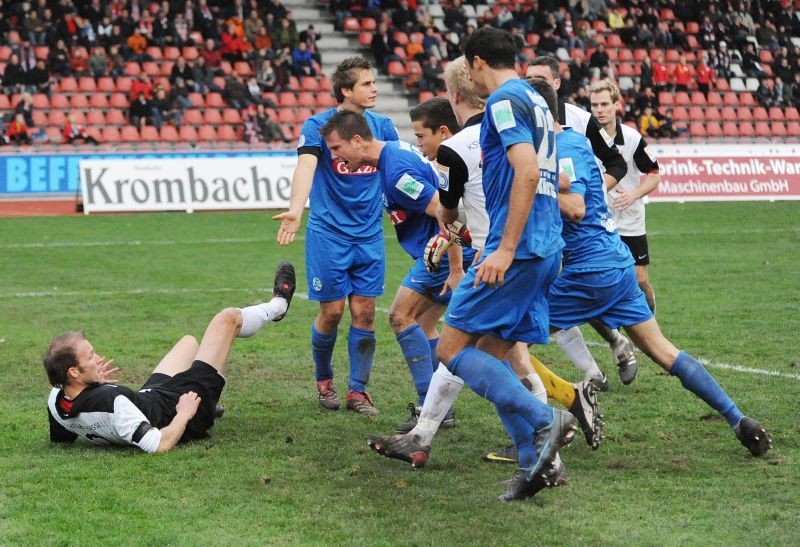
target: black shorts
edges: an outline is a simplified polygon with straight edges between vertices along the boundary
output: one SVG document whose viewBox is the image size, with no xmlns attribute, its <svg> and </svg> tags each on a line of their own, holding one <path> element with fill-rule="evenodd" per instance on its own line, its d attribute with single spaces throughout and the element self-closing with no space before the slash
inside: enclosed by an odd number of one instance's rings
<svg viewBox="0 0 800 547">
<path fill-rule="evenodd" d="M 137 406 L 142 409 L 152 425 L 159 428 L 167 426 L 176 415 L 176 406 L 181 395 L 192 390 L 201 397 L 201 402 L 195 415 L 189 422 L 181 441 L 208 437 L 208 429 L 214 425 L 215 409 L 225 384 L 225 379 L 213 366 L 195 359 L 190 368 L 172 377 L 161 373 L 154 373 L 148 379 L 137 394 Z"/>
<path fill-rule="evenodd" d="M 635 261 L 635 265 L 640 266 L 644 266 L 649 265 L 650 261 L 647 237 L 646 234 L 639 236 L 620 236 L 623 243 L 630 249 Z"/>
</svg>

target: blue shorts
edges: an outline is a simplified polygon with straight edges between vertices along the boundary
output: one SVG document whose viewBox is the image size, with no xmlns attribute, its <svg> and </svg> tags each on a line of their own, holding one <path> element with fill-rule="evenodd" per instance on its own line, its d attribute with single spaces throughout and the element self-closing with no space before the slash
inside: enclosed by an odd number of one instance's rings
<svg viewBox="0 0 800 547">
<path fill-rule="evenodd" d="M 584 324 L 590 320 L 598 318 L 611 328 L 625 327 L 645 322 L 653 317 L 644 294 L 638 285 L 634 265 L 623 268 L 615 268 L 597 272 L 588 272 L 562 271 L 550 288 L 549 300 L 550 312 L 550 324 L 556 328 L 565 329 Z"/>
<path fill-rule="evenodd" d="M 448 291 L 445 295 L 439 295 L 449 275 L 449 265 L 447 256 L 443 256 L 439 270 L 430 273 L 426 268 L 424 258 L 418 258 L 415 262 L 402 282 L 401 285 L 406 287 L 419 294 L 437 303 L 446 305 L 450 300 L 452 295 L 452 291 Z M 475 249 L 463 249 L 463 266 L 466 271 L 470 266 L 475 254 Z"/>
<path fill-rule="evenodd" d="M 514 260 L 505 274 L 503 287 L 494 288 L 484 283 L 473 289 L 477 269 L 476 265 L 471 266 L 454 293 L 445 316 L 445 324 L 471 334 L 489 334 L 506 341 L 546 344 L 549 338 L 549 317 L 547 296 L 550 285 L 557 276 L 560 265 L 561 255 L 560 251 L 546 258 Z"/>
<path fill-rule="evenodd" d="M 341 300 L 352 294 L 367 297 L 376 297 L 382 295 L 384 290 L 385 264 L 385 250 L 383 238 L 367 242 L 352 243 L 343 241 L 330 235 L 308 228 L 306 235 L 305 258 L 309 300 L 327 302 Z"/>
</svg>

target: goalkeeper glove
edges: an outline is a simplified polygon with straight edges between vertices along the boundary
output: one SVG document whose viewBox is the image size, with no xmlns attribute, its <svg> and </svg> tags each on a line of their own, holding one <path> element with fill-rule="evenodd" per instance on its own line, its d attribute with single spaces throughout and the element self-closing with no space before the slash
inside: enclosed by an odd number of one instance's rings
<svg viewBox="0 0 800 547">
<path fill-rule="evenodd" d="M 451 238 L 453 243 L 455 243 L 463 247 L 471 247 L 472 242 L 470 233 L 468 229 L 462 222 L 456 220 L 451 223 L 445 223 L 444 226 Z"/>
<path fill-rule="evenodd" d="M 425 262 L 426 269 L 431 272 L 439 269 L 441 259 L 453 243 L 450 235 L 447 231 L 442 230 L 431 238 L 426 245 L 423 257 Z"/>
</svg>

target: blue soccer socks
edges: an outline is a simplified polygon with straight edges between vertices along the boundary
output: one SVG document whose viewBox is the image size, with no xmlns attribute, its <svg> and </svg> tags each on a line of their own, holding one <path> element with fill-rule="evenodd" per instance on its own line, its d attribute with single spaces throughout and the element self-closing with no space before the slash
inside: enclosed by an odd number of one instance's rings
<svg viewBox="0 0 800 547">
<path fill-rule="evenodd" d="M 315 367 L 315 376 L 317 381 L 319 381 L 333 378 L 332 358 L 333 352 L 337 337 L 337 331 L 330 334 L 323 334 L 318 331 L 312 322 L 311 335 L 311 340 L 312 356 Z"/>
<path fill-rule="evenodd" d="M 693 393 L 726 418 L 732 428 L 739 423 L 743 415 L 736 405 L 701 363 L 684 351 L 681 351 L 670 369 L 670 374 L 679 378 L 684 388 Z"/>
<path fill-rule="evenodd" d="M 374 359 L 376 344 L 375 332 L 360 329 L 351 325 L 349 330 L 348 343 L 348 350 L 350 361 L 350 368 L 349 391 L 364 392 L 369 379 Z"/>
<path fill-rule="evenodd" d="M 418 404 L 423 405 L 426 396 L 433 372 L 431 356 L 431 345 L 419 324 L 415 324 L 400 332 L 396 337 L 411 373 L 414 385 L 418 395 Z"/>
</svg>

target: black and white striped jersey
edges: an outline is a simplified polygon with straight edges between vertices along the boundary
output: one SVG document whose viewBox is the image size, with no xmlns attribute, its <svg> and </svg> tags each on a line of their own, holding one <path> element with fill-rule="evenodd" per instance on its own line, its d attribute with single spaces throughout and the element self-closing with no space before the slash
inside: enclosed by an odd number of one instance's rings
<svg viewBox="0 0 800 547">
<path fill-rule="evenodd" d="M 442 205 L 449 209 L 455 209 L 461 205 L 472 240 L 472 248 L 479 249 L 483 247 L 488 233 L 489 223 L 482 183 L 482 157 L 480 145 L 480 129 L 483 113 L 470 117 L 460 131 L 441 143 L 438 150 L 436 164 L 439 177 L 439 194 Z"/>
<path fill-rule="evenodd" d="M 161 431 L 153 426 L 145 415 L 134 403 L 137 394 L 129 388 L 110 384 L 100 384 L 85 388 L 72 402 L 72 406 L 69 412 L 63 412 L 61 402 L 64 397 L 63 389 L 53 388 L 48 399 L 48 407 L 50 426 L 50 439 L 54 442 L 73 442 L 79 435 L 96 444 L 107 445 L 135 446 L 149 453 L 155 452 L 161 440 Z"/>
</svg>

